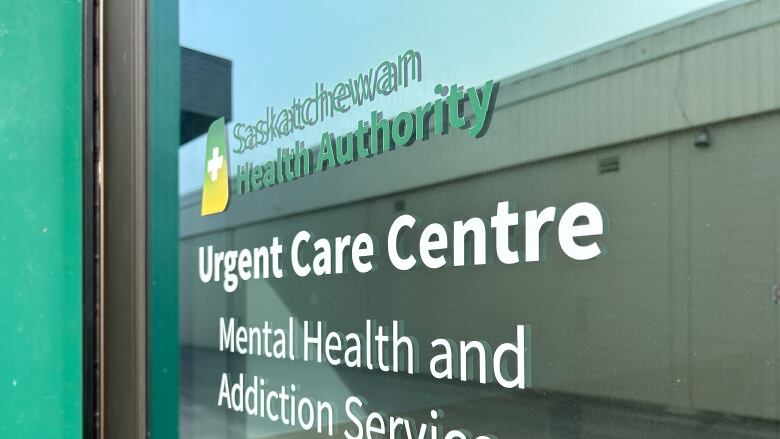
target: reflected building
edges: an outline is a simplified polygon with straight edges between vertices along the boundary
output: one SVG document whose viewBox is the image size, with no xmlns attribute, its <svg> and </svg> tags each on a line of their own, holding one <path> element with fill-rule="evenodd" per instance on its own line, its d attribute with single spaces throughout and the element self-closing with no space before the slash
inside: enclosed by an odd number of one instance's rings
<svg viewBox="0 0 780 439">
<path fill-rule="evenodd" d="M 777 437 L 780 414 L 778 305 L 771 294 L 780 279 L 780 74 L 780 2 L 764 1 L 729 3 L 665 23 L 500 81 L 490 131 L 475 141 L 462 131 L 434 137 L 400 154 L 387 154 L 232 199 L 227 215 L 200 217 L 200 193 L 184 194 L 180 201 L 180 339 L 182 352 L 181 431 L 185 437 L 314 437 L 314 432 L 229 412 L 216 406 L 221 371 L 258 375 L 273 383 L 297 383 L 302 393 L 338 402 L 353 394 L 365 396 L 368 410 L 426 420 L 431 409 L 444 409 L 443 424 L 501 438 L 650 437 Z M 262 245 L 278 235 L 287 244 L 299 229 L 327 238 L 363 232 L 382 238 L 395 217 L 408 212 L 426 223 L 491 216 L 498 201 L 510 201 L 521 211 L 588 201 L 600 206 L 609 219 L 604 255 L 587 263 L 572 261 L 550 244 L 543 263 L 500 264 L 403 271 L 393 270 L 384 251 L 378 251 L 379 270 L 364 274 L 251 281 L 228 295 L 216 284 L 203 285 L 197 276 L 199 246 L 233 249 Z M 324 320 L 332 331 L 355 332 L 370 318 L 385 326 L 398 319 L 419 342 L 421 359 L 430 359 L 432 339 L 483 340 L 494 346 L 512 339 L 516 323 L 531 326 L 533 335 L 529 359 L 531 388 L 514 392 L 492 385 L 433 380 L 423 360 L 414 376 L 218 353 L 218 321 L 228 315 L 247 325 L 274 322 Z M 229 66 L 213 98 L 218 111 L 201 110 L 204 119 L 229 114 Z M 182 118 L 183 142 L 205 131 L 198 116 Z M 547 241 L 557 240 L 555 227 L 549 228 Z M 341 411 L 338 425 L 351 426 Z M 230 62 L 213 62 L 224 71 Z"/>
</svg>

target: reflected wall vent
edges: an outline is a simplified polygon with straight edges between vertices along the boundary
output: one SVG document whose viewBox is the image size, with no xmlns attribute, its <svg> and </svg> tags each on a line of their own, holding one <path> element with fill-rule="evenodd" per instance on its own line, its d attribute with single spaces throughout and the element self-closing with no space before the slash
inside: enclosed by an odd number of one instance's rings
<svg viewBox="0 0 780 439">
<path fill-rule="evenodd" d="M 619 156 L 614 156 L 610 157 L 599 159 L 598 164 L 598 170 L 599 174 L 604 174 L 614 172 L 618 172 L 620 168 L 620 161 Z"/>
</svg>

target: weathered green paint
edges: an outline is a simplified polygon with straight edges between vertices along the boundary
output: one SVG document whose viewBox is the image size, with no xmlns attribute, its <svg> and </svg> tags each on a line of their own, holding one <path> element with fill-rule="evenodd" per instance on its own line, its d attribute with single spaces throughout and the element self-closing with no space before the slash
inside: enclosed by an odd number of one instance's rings
<svg viewBox="0 0 780 439">
<path fill-rule="evenodd" d="M 148 188 L 149 214 L 148 245 L 149 253 L 149 331 L 148 335 L 149 357 L 149 414 L 148 426 L 152 439 L 178 438 L 179 358 L 178 329 L 178 214 L 178 169 L 180 86 L 180 56 L 178 28 L 178 2 L 174 0 L 149 0 L 148 66 L 149 74 L 148 126 L 149 130 Z"/>
<path fill-rule="evenodd" d="M 76 438 L 81 436 L 82 414 L 82 255 L 81 120 L 82 5 L 79 1 L 0 0 L 0 163 L 0 205 L 0 340 L 0 438 Z"/>
</svg>

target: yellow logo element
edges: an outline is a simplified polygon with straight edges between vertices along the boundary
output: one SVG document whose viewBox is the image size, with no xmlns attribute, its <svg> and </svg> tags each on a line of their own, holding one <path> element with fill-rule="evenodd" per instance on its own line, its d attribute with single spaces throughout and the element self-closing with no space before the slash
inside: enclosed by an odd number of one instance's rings
<svg viewBox="0 0 780 439">
<path fill-rule="evenodd" d="M 224 117 L 212 122 L 207 134 L 205 165 L 203 182 L 201 215 L 204 216 L 222 212 L 226 209 L 229 199 L 229 186 L 227 147 L 227 138 Z"/>
</svg>

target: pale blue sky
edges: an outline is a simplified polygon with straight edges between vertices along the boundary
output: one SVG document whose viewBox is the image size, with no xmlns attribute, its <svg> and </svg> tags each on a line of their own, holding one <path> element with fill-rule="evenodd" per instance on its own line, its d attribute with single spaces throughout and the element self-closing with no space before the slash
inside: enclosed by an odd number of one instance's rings
<svg viewBox="0 0 780 439">
<path fill-rule="evenodd" d="M 272 3 L 255 0 L 180 0 L 180 42 L 184 46 L 233 60 L 233 120 L 251 124 L 264 116 L 266 106 L 282 107 L 290 105 L 293 98 L 303 98 L 313 95 L 315 81 L 324 82 L 326 88 L 377 66 L 381 61 L 391 60 L 408 49 L 415 49 L 422 54 L 423 81 L 386 97 L 379 96 L 371 104 L 358 107 L 287 137 L 281 143 L 269 144 L 241 156 L 241 160 L 274 156 L 277 147 L 291 147 L 296 139 L 316 144 L 324 131 L 341 132 L 353 129 L 357 120 L 365 119 L 373 109 L 381 109 L 387 117 L 431 99 L 436 83 L 482 84 L 489 79 L 501 79 L 642 29 L 719 2 L 712 0 L 591 0 L 441 1 L 395 0 L 391 2 L 347 1 L 281 1 Z M 200 189 L 203 172 L 205 141 L 200 137 L 180 149 L 180 194 Z"/>
</svg>

